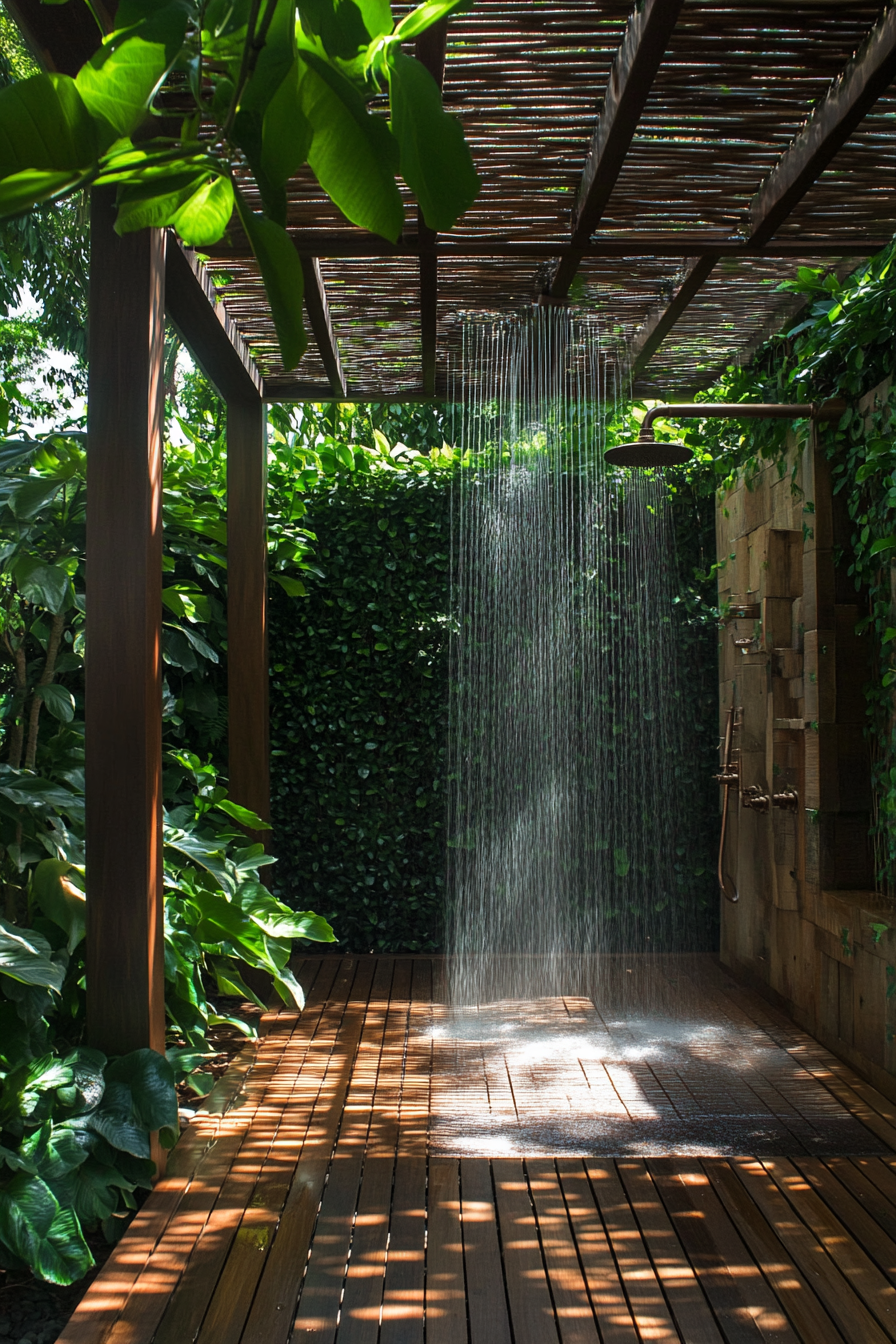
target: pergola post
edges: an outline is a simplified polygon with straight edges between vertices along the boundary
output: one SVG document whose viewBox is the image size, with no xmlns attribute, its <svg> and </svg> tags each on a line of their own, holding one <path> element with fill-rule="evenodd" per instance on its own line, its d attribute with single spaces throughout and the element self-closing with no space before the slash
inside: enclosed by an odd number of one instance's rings
<svg viewBox="0 0 896 1344">
<path fill-rule="evenodd" d="M 266 500 L 266 441 L 264 404 L 260 394 L 227 398 L 228 676 L 229 790 L 231 799 L 269 821 L 270 802 L 268 695 Z"/>
<path fill-rule="evenodd" d="M 111 1056 L 148 1046 L 163 1053 L 165 1046 L 161 762 L 161 620 L 163 375 L 165 234 L 157 229 L 119 237 L 114 231 L 114 189 L 94 189 L 91 210 L 87 523 L 86 794 L 86 845 L 89 892 L 87 942 L 87 1015 L 89 1043 Z"/>
</svg>

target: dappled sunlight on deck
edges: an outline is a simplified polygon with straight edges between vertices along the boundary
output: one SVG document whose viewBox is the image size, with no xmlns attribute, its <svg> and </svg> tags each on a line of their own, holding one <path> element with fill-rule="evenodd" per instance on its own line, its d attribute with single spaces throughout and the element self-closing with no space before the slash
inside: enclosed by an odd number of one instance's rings
<svg viewBox="0 0 896 1344">
<path fill-rule="evenodd" d="M 308 999 L 304 1012 L 268 1013 L 258 1050 L 246 1049 L 174 1149 L 168 1170 L 60 1337 L 67 1344 L 642 1344 L 651 1340 L 714 1344 L 885 1344 L 896 1332 L 896 1108 L 786 1019 L 734 983 L 710 958 L 658 959 L 635 966 L 631 1004 L 560 998 L 451 1015 L 440 1000 L 441 966 L 431 959 L 311 958 L 300 968 Z M 760 1148 L 731 1147 L 737 1133 L 760 1137 Z M 672 979 L 688 983 L 677 999 L 667 993 Z"/>
</svg>

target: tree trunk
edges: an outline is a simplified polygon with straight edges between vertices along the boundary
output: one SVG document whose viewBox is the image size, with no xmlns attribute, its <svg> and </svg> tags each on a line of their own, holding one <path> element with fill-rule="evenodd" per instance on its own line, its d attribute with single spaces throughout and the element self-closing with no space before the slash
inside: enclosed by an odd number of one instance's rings
<svg viewBox="0 0 896 1344">
<path fill-rule="evenodd" d="M 53 682 L 56 662 L 65 626 L 65 617 L 63 613 L 58 613 L 53 618 L 47 649 L 45 665 L 33 695 L 29 719 L 28 743 L 25 759 L 26 769 L 34 770 L 35 766 L 40 712 L 43 702 L 39 689 Z"/>
<path fill-rule="evenodd" d="M 12 722 L 10 729 L 8 762 L 15 769 L 20 769 L 24 740 L 24 724 L 23 717 L 27 688 L 27 663 L 24 646 L 24 634 L 21 642 L 18 646 L 14 646 L 7 632 L 3 639 L 14 663 L 16 676 L 16 689 L 13 702 Z"/>
</svg>

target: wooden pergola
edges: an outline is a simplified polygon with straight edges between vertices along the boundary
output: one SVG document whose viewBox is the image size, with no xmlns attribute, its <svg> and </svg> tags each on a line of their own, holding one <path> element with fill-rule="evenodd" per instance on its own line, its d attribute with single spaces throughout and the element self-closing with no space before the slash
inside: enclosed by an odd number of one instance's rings
<svg viewBox="0 0 896 1344">
<path fill-rule="evenodd" d="M 731 360 L 742 361 L 792 312 L 793 297 L 777 289 L 800 265 L 850 266 L 890 240 L 896 215 L 896 97 L 896 9 L 860 0 L 736 0 L 715 4 L 646 0 L 632 13 L 629 1 L 478 0 L 472 10 L 420 39 L 416 52 L 442 84 L 446 106 L 460 117 L 484 184 L 480 197 L 450 236 L 434 236 L 409 206 L 406 232 L 395 246 L 348 225 L 305 170 L 291 181 L 288 226 L 304 264 L 307 314 L 314 339 L 296 375 L 283 369 L 257 268 L 237 224 L 204 266 L 158 229 L 120 239 L 113 231 L 111 197 L 96 191 L 92 205 L 88 502 L 87 841 L 90 870 L 89 1029 L 92 1042 L 112 1054 L 145 1045 L 164 1050 L 161 822 L 161 585 L 162 351 L 166 315 L 227 404 L 228 647 L 230 784 L 233 798 L 264 816 L 268 810 L 265 494 L 265 400 L 413 401 L 444 395 L 462 312 L 520 310 L 535 302 L 572 302 L 602 327 L 604 344 L 637 393 L 675 397 L 709 385 Z M 9 0 L 9 8 L 45 67 L 73 74 L 99 43 L 87 6 Z"/>
</svg>

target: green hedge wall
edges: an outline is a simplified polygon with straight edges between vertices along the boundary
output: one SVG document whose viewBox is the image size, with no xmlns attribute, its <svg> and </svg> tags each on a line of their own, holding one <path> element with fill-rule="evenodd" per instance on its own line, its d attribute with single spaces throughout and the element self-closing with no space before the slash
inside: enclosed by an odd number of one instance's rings
<svg viewBox="0 0 896 1344">
<path fill-rule="evenodd" d="M 343 950 L 426 951 L 441 947 L 444 885 L 444 767 L 447 737 L 449 552 L 449 471 L 433 469 L 423 472 L 387 471 L 326 478 L 306 494 L 306 524 L 316 536 L 315 559 L 323 577 L 308 576 L 308 596 L 292 600 L 280 591 L 272 592 L 270 630 L 271 668 L 272 800 L 276 890 L 290 905 L 315 909 L 331 922 Z"/>
</svg>

